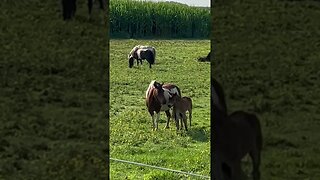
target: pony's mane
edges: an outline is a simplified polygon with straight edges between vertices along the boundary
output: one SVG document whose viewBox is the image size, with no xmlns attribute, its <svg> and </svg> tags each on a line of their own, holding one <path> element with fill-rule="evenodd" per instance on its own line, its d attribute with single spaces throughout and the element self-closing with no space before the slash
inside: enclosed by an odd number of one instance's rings
<svg viewBox="0 0 320 180">
<path fill-rule="evenodd" d="M 156 81 L 157 80 L 152 80 L 149 85 L 146 92 L 146 98 L 148 98 L 149 93 L 151 89 L 152 87 L 153 89 L 153 86 Z"/>
</svg>

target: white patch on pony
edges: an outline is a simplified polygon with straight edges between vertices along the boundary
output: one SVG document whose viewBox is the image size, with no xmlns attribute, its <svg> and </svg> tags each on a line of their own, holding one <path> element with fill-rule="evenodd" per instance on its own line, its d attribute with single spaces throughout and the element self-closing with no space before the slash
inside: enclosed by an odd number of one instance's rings
<svg viewBox="0 0 320 180">
<path fill-rule="evenodd" d="M 151 88 L 153 88 L 153 87 L 155 80 L 152 80 L 149 85 L 146 92 L 146 99 L 147 99 L 150 92 Z"/>
<path fill-rule="evenodd" d="M 161 105 L 161 111 L 165 111 L 170 109 L 169 105 L 170 106 L 172 107 L 174 105 L 171 103 L 169 103 L 169 98 L 173 97 L 172 96 L 171 94 L 176 94 L 180 96 L 182 96 L 179 93 L 177 88 L 175 87 L 171 89 L 169 89 L 163 88 L 164 92 L 164 96 L 166 101 L 166 104 Z"/>
</svg>

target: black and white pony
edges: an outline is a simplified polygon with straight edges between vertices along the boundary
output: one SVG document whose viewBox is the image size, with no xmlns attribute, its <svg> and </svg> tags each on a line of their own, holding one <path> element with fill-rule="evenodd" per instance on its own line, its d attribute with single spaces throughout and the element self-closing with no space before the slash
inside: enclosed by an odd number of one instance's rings
<svg viewBox="0 0 320 180">
<path fill-rule="evenodd" d="M 63 17 L 63 20 L 67 20 L 71 19 L 75 16 L 76 10 L 76 0 L 62 0 Z M 89 16 L 91 16 L 92 9 L 94 0 L 88 0 L 88 6 Z M 105 8 L 105 4 L 104 0 L 99 0 L 100 8 L 100 9 L 104 10 Z"/>
<path fill-rule="evenodd" d="M 151 65 L 155 63 L 156 52 L 154 47 L 148 46 L 137 45 L 131 50 L 128 56 L 129 64 L 129 68 L 132 68 L 134 63 L 134 59 L 138 60 L 137 61 L 137 65 L 139 65 L 139 61 L 142 66 L 142 61 L 143 59 L 147 60 L 149 64 L 149 68 L 151 68 Z"/>
</svg>

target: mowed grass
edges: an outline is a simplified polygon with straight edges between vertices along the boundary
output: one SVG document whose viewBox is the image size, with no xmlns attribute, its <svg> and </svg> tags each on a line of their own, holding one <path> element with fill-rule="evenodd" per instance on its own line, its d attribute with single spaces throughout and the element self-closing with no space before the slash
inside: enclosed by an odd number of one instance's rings
<svg viewBox="0 0 320 180">
<path fill-rule="evenodd" d="M 313 180 L 320 179 L 320 140 L 320 111 L 319 107 L 320 99 L 319 66 L 320 24 L 318 20 L 320 13 L 319 3 L 311 2 L 266 1 L 260 2 L 247 0 L 242 3 L 236 3 L 226 6 L 221 3 L 216 5 L 216 12 L 213 16 L 215 25 L 214 34 L 215 59 L 213 64 L 213 74 L 222 84 L 225 90 L 230 113 L 236 110 L 243 110 L 253 112 L 258 115 L 261 121 L 264 140 L 262 155 L 261 180 L 271 180 L 305 179 Z M 246 160 L 244 166 L 248 173 L 251 166 Z M 230 16 L 229 10 L 233 10 L 233 14 Z"/>
<path fill-rule="evenodd" d="M 110 47 L 110 157 L 142 163 L 209 176 L 210 166 L 210 65 L 209 63 L 199 63 L 196 59 L 200 56 L 206 56 L 210 49 L 210 40 L 110 40 Z M 166 120 L 165 112 L 161 112 L 161 118 L 158 131 L 152 131 L 152 122 L 145 103 L 145 92 L 151 80 L 156 80 L 162 82 L 176 84 L 181 90 L 182 95 L 191 97 L 193 101 L 193 113 L 192 126 L 187 133 L 183 132 L 177 133 L 174 122 L 170 122 L 170 129 L 164 129 Z M 111 161 L 110 164 L 110 173 L 111 179 L 171 179 L 188 178 L 184 175 L 180 175 L 169 172 L 143 167 Z M 127 56 L 131 49 L 138 44 L 154 46 L 157 52 L 156 59 L 156 63 L 150 70 L 147 61 L 144 61 L 142 66 L 138 67 L 129 68 Z"/>
</svg>

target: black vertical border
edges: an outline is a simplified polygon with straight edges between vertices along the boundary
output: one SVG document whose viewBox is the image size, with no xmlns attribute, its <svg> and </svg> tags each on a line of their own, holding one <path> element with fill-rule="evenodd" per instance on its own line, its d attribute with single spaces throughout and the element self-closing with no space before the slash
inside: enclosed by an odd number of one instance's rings
<svg viewBox="0 0 320 180">
<path fill-rule="evenodd" d="M 215 171 L 214 171 L 216 163 L 215 162 L 215 156 L 216 152 L 215 148 L 216 148 L 214 141 L 215 143 L 216 132 L 215 128 L 216 128 L 215 124 L 214 115 L 211 107 L 213 100 L 211 95 L 210 98 L 210 117 L 211 135 L 211 141 L 210 139 L 211 147 L 210 146 L 211 154 L 211 158 L 210 173 L 211 179 L 216 179 L 215 175 Z M 211 87 L 212 88 L 211 84 L 212 82 L 212 78 L 214 74 L 213 69 L 213 65 L 214 53 L 213 49 L 214 45 L 214 32 L 213 28 L 215 28 L 213 19 L 214 9 L 214 1 L 216 0 L 211 0 L 211 21 L 210 26 L 211 24 L 210 31 L 210 42 L 211 46 L 210 61 L 210 95 L 212 91 Z"/>
<path fill-rule="evenodd" d="M 107 39 L 106 48 L 106 52 L 104 53 L 107 53 L 106 58 L 107 56 L 106 63 L 106 76 L 105 74 L 106 80 L 106 85 L 105 89 L 103 88 L 106 94 L 105 98 L 106 104 L 105 110 L 106 124 L 107 128 L 105 129 L 107 130 L 106 135 L 106 168 L 108 176 L 108 179 L 110 179 L 110 161 L 109 157 L 110 153 L 110 144 L 109 146 L 110 139 L 110 135 L 109 116 L 109 112 L 110 106 L 109 102 L 110 96 L 109 90 L 110 78 L 110 58 L 109 54 L 110 40 L 110 20 L 109 16 L 110 12 L 109 5 L 109 0 L 106 0 L 106 28 L 106 41 Z"/>
</svg>

